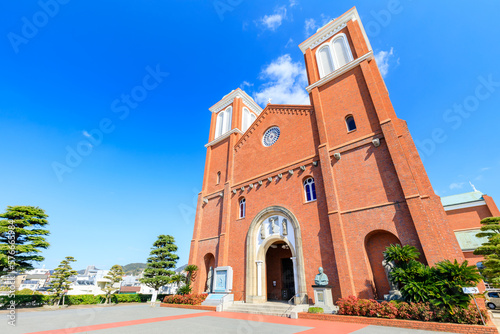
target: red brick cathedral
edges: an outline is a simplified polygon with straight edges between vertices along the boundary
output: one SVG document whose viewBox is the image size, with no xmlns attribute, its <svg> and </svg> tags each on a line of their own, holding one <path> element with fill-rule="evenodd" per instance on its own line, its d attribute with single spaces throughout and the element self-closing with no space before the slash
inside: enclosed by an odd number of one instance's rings
<svg viewBox="0 0 500 334">
<path fill-rule="evenodd" d="M 272 300 L 286 300 L 295 295 L 305 299 L 313 296 L 312 286 L 319 267 L 323 267 L 332 288 L 333 300 L 350 295 L 366 298 L 382 298 L 390 289 L 382 264 L 384 250 L 390 244 L 413 245 L 421 251 L 421 260 L 431 265 L 445 259 L 465 259 L 439 198 L 434 192 L 405 121 L 398 118 L 389 99 L 389 95 L 374 58 L 373 51 L 356 9 L 354 8 L 322 28 L 300 45 L 307 69 L 311 105 L 284 105 L 268 104 L 263 110 L 241 89 L 234 90 L 213 106 L 203 185 L 199 198 L 189 262 L 201 267 L 194 291 L 200 293 L 207 290 L 207 276 L 211 268 L 231 266 L 233 274 L 232 291 L 235 300 L 256 303 Z"/>
</svg>

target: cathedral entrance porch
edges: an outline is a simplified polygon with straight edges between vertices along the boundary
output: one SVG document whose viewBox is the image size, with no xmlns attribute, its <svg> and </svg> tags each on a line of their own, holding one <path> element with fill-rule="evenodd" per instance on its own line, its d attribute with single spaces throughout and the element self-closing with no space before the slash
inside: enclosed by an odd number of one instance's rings
<svg viewBox="0 0 500 334">
<path fill-rule="evenodd" d="M 301 230 L 298 221 L 290 211 L 282 207 L 274 206 L 265 209 L 255 216 L 250 226 L 247 236 L 246 280 L 245 299 L 246 303 L 263 303 L 267 301 L 287 301 L 295 297 L 292 303 L 297 304 L 307 301 L 304 263 L 302 248 Z"/>
</svg>

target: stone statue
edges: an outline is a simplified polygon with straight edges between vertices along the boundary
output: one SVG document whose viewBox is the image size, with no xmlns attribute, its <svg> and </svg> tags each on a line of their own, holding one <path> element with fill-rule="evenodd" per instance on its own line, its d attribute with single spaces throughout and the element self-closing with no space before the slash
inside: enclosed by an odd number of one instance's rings
<svg viewBox="0 0 500 334">
<path fill-rule="evenodd" d="M 322 267 L 319 267 L 319 273 L 316 275 L 315 280 L 315 285 L 321 286 L 325 286 L 329 284 L 328 278 L 326 274 L 324 274 L 323 269 Z"/>
<path fill-rule="evenodd" d="M 394 263 L 391 261 L 389 262 L 384 259 L 382 262 L 383 268 L 384 266 L 385 273 L 389 283 L 390 288 L 391 292 L 393 290 L 397 290 L 397 286 L 391 280 L 391 273 L 394 269 Z"/>
<path fill-rule="evenodd" d="M 207 286 L 207 293 L 211 293 L 212 292 L 213 276 L 213 269 L 211 266 L 210 268 L 207 275 L 207 280 L 206 284 Z"/>
<path fill-rule="evenodd" d="M 396 284 L 391 281 L 391 273 L 394 269 L 395 265 L 392 261 L 386 261 L 385 258 L 382 262 L 382 265 L 384 268 L 387 279 L 388 280 L 390 289 L 389 294 L 385 295 L 384 294 L 384 299 L 389 301 L 392 300 L 401 300 L 402 296 Z"/>
<path fill-rule="evenodd" d="M 288 234 L 287 229 L 287 219 L 283 219 L 282 221 L 282 225 L 283 233 L 282 233 L 284 236 Z"/>
<path fill-rule="evenodd" d="M 263 221 L 261 228 L 261 239 L 265 239 L 266 237 L 266 231 L 265 224 Z"/>
<path fill-rule="evenodd" d="M 278 217 L 273 217 L 269 219 L 270 223 L 271 223 L 273 235 L 275 233 L 279 233 L 280 231 L 279 232 L 279 227 L 278 223 L 275 222 L 278 221 Z"/>
</svg>

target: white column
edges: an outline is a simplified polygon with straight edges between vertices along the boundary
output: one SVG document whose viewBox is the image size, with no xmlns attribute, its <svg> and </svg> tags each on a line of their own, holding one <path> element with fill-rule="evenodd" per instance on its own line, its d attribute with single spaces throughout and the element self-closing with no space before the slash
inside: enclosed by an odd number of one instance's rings
<svg viewBox="0 0 500 334">
<path fill-rule="evenodd" d="M 292 257 L 289 259 L 291 259 L 293 263 L 294 281 L 295 295 L 297 296 L 299 294 L 298 289 L 298 275 L 297 270 L 296 257 Z"/>
<path fill-rule="evenodd" d="M 257 296 L 262 296 L 262 265 L 263 261 L 262 261 L 258 260 L 260 261 L 256 261 L 257 267 Z"/>
</svg>

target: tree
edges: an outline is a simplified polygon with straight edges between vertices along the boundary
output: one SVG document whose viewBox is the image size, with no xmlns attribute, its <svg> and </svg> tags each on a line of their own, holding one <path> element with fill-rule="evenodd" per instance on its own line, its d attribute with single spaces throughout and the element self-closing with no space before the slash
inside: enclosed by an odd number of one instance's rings
<svg viewBox="0 0 500 334">
<path fill-rule="evenodd" d="M 385 252 L 383 252 L 385 260 L 389 262 L 394 262 L 395 266 L 402 267 L 408 265 L 412 261 L 419 259 L 420 254 L 416 248 L 410 245 L 406 245 L 402 246 L 398 244 L 392 244 L 388 247 L 387 247 Z"/>
<path fill-rule="evenodd" d="M 178 289 L 181 282 L 185 282 L 186 281 L 186 277 L 184 275 L 180 274 L 176 274 L 172 276 L 171 277 L 170 283 L 175 283 Z"/>
<path fill-rule="evenodd" d="M 483 255 L 485 259 L 483 262 L 484 268 L 481 272 L 487 282 L 495 287 L 500 287 L 500 217 L 489 217 L 481 220 L 481 232 L 475 235 L 479 238 L 487 237 L 488 241 L 479 247 L 474 252 L 475 255 Z"/>
<path fill-rule="evenodd" d="M 195 265 L 187 265 L 184 270 L 188 273 L 187 276 L 186 280 L 186 284 L 190 286 L 192 282 L 193 283 L 195 281 L 198 269 L 199 268 Z"/>
<path fill-rule="evenodd" d="M 77 271 L 73 270 L 71 266 L 71 262 L 77 261 L 72 257 L 68 256 L 63 260 L 61 262 L 52 275 L 51 285 L 49 289 L 50 292 L 53 292 L 54 296 L 54 305 L 59 305 L 60 302 L 65 293 L 70 289 L 70 284 L 69 277 L 77 275 Z"/>
<path fill-rule="evenodd" d="M 45 238 L 50 232 L 43 228 L 49 223 L 46 219 L 48 216 L 42 208 L 30 206 L 8 206 L 5 213 L 0 214 L 0 218 L 5 218 L 0 220 L 0 276 L 12 271 L 23 271 L 33 269 L 33 262 L 40 262 L 45 259 L 40 254 L 43 249 L 47 249 L 49 245 Z"/>
<path fill-rule="evenodd" d="M 170 269 L 175 268 L 179 256 L 175 254 L 178 248 L 175 244 L 174 236 L 166 235 L 160 235 L 153 245 L 150 256 L 147 260 L 147 266 L 143 273 L 144 278 L 140 279 L 140 282 L 145 284 L 153 289 L 158 290 L 163 286 L 171 282 L 171 276 L 176 273 Z"/>
<path fill-rule="evenodd" d="M 103 278 L 109 280 L 105 283 L 105 287 L 103 289 L 106 293 L 105 297 L 106 299 L 105 303 L 108 304 L 111 302 L 112 293 L 113 295 L 119 288 L 114 287 L 115 283 L 120 283 L 124 274 L 124 272 L 121 266 L 119 265 L 114 265 L 109 272 L 105 277 Z"/>
</svg>

